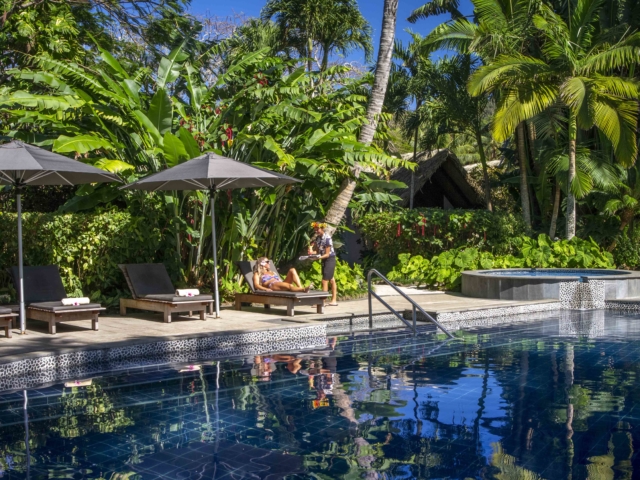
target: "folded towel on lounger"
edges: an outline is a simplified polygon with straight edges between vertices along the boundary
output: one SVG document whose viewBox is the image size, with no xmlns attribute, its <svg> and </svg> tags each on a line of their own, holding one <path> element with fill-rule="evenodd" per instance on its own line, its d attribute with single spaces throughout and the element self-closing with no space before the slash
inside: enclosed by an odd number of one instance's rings
<svg viewBox="0 0 640 480">
<path fill-rule="evenodd" d="M 79 297 L 77 298 L 62 298 L 61 303 L 65 306 L 72 306 L 88 304 L 90 303 L 90 299 L 86 297 Z"/>
<path fill-rule="evenodd" d="M 198 289 L 177 289 L 176 291 L 176 295 L 179 296 L 187 297 L 191 297 L 200 295 L 200 293 Z"/>
</svg>

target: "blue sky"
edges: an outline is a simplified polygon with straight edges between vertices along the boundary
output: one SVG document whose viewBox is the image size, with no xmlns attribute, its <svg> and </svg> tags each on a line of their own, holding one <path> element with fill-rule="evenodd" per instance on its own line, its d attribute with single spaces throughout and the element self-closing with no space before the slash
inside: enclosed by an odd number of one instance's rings
<svg viewBox="0 0 640 480">
<path fill-rule="evenodd" d="M 192 0 L 190 13 L 197 14 L 208 14 L 223 17 L 239 13 L 243 13 L 250 17 L 257 17 L 266 0 Z M 426 0 L 399 0 L 396 37 L 407 43 L 411 37 L 404 30 L 408 28 L 423 35 L 428 34 L 435 26 L 448 19 L 446 15 L 419 21 L 415 24 L 410 24 L 406 19 L 413 10 L 426 2 Z M 383 6 L 384 0 L 358 0 L 361 11 L 372 27 L 374 32 L 374 48 L 377 50 L 382 19 Z M 473 9 L 470 0 L 461 0 L 461 9 L 464 14 L 471 14 Z M 354 52 L 347 59 L 364 63 L 362 52 Z"/>
</svg>

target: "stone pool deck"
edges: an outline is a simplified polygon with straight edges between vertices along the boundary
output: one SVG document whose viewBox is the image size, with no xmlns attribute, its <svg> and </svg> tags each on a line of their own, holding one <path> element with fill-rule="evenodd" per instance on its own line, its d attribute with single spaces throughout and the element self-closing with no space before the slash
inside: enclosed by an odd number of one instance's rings
<svg viewBox="0 0 640 480">
<path fill-rule="evenodd" d="M 206 321 L 179 315 L 171 324 L 164 323 L 160 314 L 132 312 L 126 316 L 106 315 L 100 317 L 100 332 L 90 331 L 90 321 L 58 324 L 58 335 L 48 335 L 46 323 L 30 320 L 27 324 L 27 335 L 20 335 L 15 327 L 13 338 L 0 337 L 0 365 L 26 359 L 58 355 L 87 350 L 113 349 L 160 342 L 182 342 L 192 339 L 209 339 L 208 343 L 218 343 L 218 338 L 233 338 L 235 342 L 254 343 L 268 343 L 272 337 L 275 341 L 309 337 L 317 337 L 328 321 L 360 317 L 368 314 L 368 303 L 366 298 L 361 300 L 343 301 L 336 307 L 325 307 L 325 315 L 317 314 L 313 307 L 297 307 L 295 317 L 285 317 L 285 310 L 273 306 L 268 314 L 262 307 L 247 307 L 240 311 L 224 307 L 218 320 L 209 315 Z M 416 292 L 412 297 L 423 309 L 440 320 L 452 322 L 473 318 L 531 312 L 552 309 L 557 302 L 544 301 L 528 302 L 470 298 L 454 293 Z M 402 314 L 410 305 L 400 296 L 384 296 L 385 301 Z M 388 315 L 388 311 L 374 299 L 373 306 L 375 313 Z"/>
</svg>

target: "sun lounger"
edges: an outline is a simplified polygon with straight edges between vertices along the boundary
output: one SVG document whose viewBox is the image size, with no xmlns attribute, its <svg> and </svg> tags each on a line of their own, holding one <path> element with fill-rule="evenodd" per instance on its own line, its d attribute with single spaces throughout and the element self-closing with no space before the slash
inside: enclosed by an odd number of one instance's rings
<svg viewBox="0 0 640 480">
<path fill-rule="evenodd" d="M 12 323 L 15 317 L 19 316 L 12 312 L 11 308 L 0 307 L 0 328 L 4 328 L 5 332 L 5 336 L 8 338 L 12 338 Z"/>
<path fill-rule="evenodd" d="M 92 330 L 98 331 L 99 327 L 99 312 L 106 310 L 99 304 L 94 303 L 67 306 L 63 305 L 61 300 L 67 297 L 58 268 L 55 264 L 47 266 L 38 266 L 24 267 L 24 281 L 26 318 L 45 321 L 49 323 L 49 334 L 56 334 L 56 323 L 87 320 L 92 320 Z M 12 267 L 10 270 L 16 290 L 19 290 L 19 276 L 17 267 Z M 10 307 L 14 313 L 18 313 L 19 307 L 15 305 Z"/>
<path fill-rule="evenodd" d="M 253 281 L 253 268 L 256 261 L 241 261 L 236 263 L 250 288 L 252 293 L 235 295 L 235 310 L 241 310 L 243 303 L 254 303 L 263 304 L 267 310 L 271 305 L 286 306 L 287 310 L 287 316 L 294 316 L 294 311 L 296 306 L 316 306 L 318 313 L 324 313 L 324 299 L 330 296 L 329 292 L 317 291 L 311 291 L 307 293 L 301 292 L 290 292 L 262 291 L 255 289 Z M 278 272 L 271 261 L 270 268 L 272 272 Z"/>
<path fill-rule="evenodd" d="M 200 312 L 200 320 L 205 320 L 207 305 L 213 314 L 213 297 L 209 295 L 200 295 L 189 297 L 175 295 L 176 291 L 163 264 L 125 264 L 119 266 L 124 274 L 133 297 L 132 299 L 120 298 L 120 315 L 126 315 L 126 309 L 131 308 L 164 313 L 164 322 L 170 323 L 172 319 L 172 314 L 182 312 Z"/>
</svg>

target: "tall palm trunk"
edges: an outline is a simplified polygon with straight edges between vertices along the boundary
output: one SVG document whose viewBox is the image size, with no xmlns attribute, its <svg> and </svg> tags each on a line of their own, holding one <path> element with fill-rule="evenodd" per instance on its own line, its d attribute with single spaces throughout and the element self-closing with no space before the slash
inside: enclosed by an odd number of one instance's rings
<svg viewBox="0 0 640 480">
<path fill-rule="evenodd" d="M 381 34 L 373 88 L 367 110 L 367 123 L 362 126 L 359 137 L 359 142 L 369 145 L 372 141 L 376 130 L 379 113 L 381 113 L 386 92 L 392 61 L 398 3 L 398 0 L 385 0 Z M 356 180 L 361 170 L 357 165 L 353 172 L 353 177 L 344 180 L 337 196 L 326 213 L 325 220 L 328 224 L 327 233 L 332 234 L 337 226 L 342 220 L 356 187 Z"/>
<path fill-rule="evenodd" d="M 480 159 L 483 171 L 484 187 L 485 204 L 488 211 L 492 212 L 491 189 L 486 158 L 483 145 L 481 133 L 479 127 L 475 127 L 474 129 L 480 157 Z"/>
<path fill-rule="evenodd" d="M 574 194 L 572 192 L 572 186 L 576 173 L 576 154 L 577 126 L 576 117 L 574 113 L 570 111 L 569 118 L 569 126 L 568 130 L 569 138 L 569 160 L 568 181 L 566 227 L 566 231 L 567 239 L 571 239 L 575 236 L 576 226 L 576 202 Z"/>
<path fill-rule="evenodd" d="M 415 192 L 415 171 L 411 171 L 410 190 L 410 197 L 409 208 L 413 209 L 414 198 Z M 415 166 L 417 159 L 417 148 L 419 133 L 419 121 L 414 133 L 413 154 L 413 162 Z M 421 104 L 421 100 L 417 98 L 416 105 L 416 112 L 418 112 L 420 108 Z"/>
<path fill-rule="evenodd" d="M 549 237 L 554 240 L 556 234 L 557 222 L 561 197 L 561 191 L 559 183 L 556 181 L 555 194 L 552 215 L 550 226 Z"/>
<path fill-rule="evenodd" d="M 520 184 L 521 202 L 524 222 L 527 230 L 531 231 L 531 217 L 529 195 L 528 189 L 527 166 L 527 154 L 525 142 L 525 134 L 524 121 L 517 125 L 517 133 L 516 131 L 518 152 L 520 175 Z"/>
</svg>

